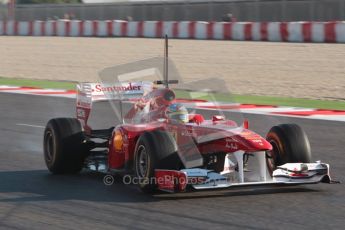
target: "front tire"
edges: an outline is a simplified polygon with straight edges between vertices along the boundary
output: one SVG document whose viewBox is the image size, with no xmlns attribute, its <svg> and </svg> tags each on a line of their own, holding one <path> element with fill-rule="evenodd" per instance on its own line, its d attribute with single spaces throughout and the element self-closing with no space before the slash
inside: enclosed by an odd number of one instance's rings
<svg viewBox="0 0 345 230">
<path fill-rule="evenodd" d="M 50 120 L 47 124 L 44 133 L 44 157 L 48 170 L 54 174 L 62 174 L 71 173 L 71 174 L 80 172 L 83 167 L 86 156 L 87 151 L 83 144 L 84 139 L 85 139 L 80 122 L 76 119 L 72 118 L 56 118 Z"/>
<path fill-rule="evenodd" d="M 138 184 L 141 190 L 146 193 L 153 193 L 157 187 L 155 179 L 155 169 L 167 169 L 176 170 L 181 167 L 181 162 L 178 156 L 177 151 L 177 147 L 174 139 L 171 134 L 164 131 L 159 130 L 155 130 L 155 131 L 143 133 L 139 138 L 137 142 L 135 150 L 134 163 L 134 169 L 135 175 L 138 181 Z"/>
<path fill-rule="evenodd" d="M 286 163 L 311 163 L 311 153 L 310 146 L 308 138 L 306 134 L 301 127 L 296 124 L 282 124 L 277 126 L 272 127 L 268 133 L 266 138 L 268 142 L 272 145 L 272 150 L 266 152 L 266 157 L 268 169 L 271 175 L 277 167 Z"/>
</svg>

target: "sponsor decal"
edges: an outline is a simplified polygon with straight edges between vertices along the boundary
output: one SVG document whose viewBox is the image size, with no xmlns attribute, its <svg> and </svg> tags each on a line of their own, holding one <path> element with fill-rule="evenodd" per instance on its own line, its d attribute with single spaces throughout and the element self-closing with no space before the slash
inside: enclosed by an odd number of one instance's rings
<svg viewBox="0 0 345 230">
<path fill-rule="evenodd" d="M 261 136 L 255 133 L 248 131 L 243 131 L 245 132 L 241 132 L 240 135 L 246 139 L 248 140 L 255 141 L 260 140 L 261 142 Z"/>
<path fill-rule="evenodd" d="M 265 144 L 263 144 L 261 139 L 255 139 L 250 141 L 253 141 L 251 142 L 257 143 L 262 146 Z"/>
<path fill-rule="evenodd" d="M 229 138 L 226 138 L 226 147 L 232 150 L 238 150 L 238 146 L 233 139 Z"/>
<path fill-rule="evenodd" d="M 140 98 L 149 92 L 151 92 L 153 87 L 153 82 L 123 82 L 119 83 L 108 84 L 96 83 L 84 83 L 83 88 L 89 88 L 92 100 L 92 101 L 97 100 L 105 100 L 109 98 L 112 99 L 138 99 Z"/>
<path fill-rule="evenodd" d="M 103 87 L 102 88 L 101 84 L 96 84 L 94 88 L 93 87 L 92 92 L 100 93 L 101 92 L 117 92 L 134 91 L 141 91 L 143 86 L 135 83 L 131 83 L 131 82 L 127 84 L 116 85 Z"/>
<path fill-rule="evenodd" d="M 184 136 L 193 136 L 193 130 L 191 129 L 185 129 L 187 130 L 182 130 L 181 135 Z"/>
</svg>

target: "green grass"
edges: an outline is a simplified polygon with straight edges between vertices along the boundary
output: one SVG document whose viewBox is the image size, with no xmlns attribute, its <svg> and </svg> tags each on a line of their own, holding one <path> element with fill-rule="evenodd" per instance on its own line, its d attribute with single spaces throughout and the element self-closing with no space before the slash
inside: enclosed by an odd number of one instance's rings
<svg viewBox="0 0 345 230">
<path fill-rule="evenodd" d="M 225 102 L 234 102 L 246 104 L 270 105 L 291 106 L 299 107 L 316 108 L 324 109 L 345 110 L 345 101 L 337 101 L 317 100 L 294 98 L 281 97 L 265 96 L 243 95 L 228 95 L 218 93 L 220 94 L 213 94 L 213 98 L 208 95 L 196 95 L 196 98 L 201 99 L 214 101 L 215 100 Z M 21 86 L 37 87 L 44 88 L 69 89 L 75 89 L 76 83 L 63 81 L 34 80 L 30 79 L 20 79 L 6 78 L 0 77 L 0 85 Z M 177 97 L 184 98 L 190 98 L 190 93 L 186 91 L 180 90 L 175 90 Z"/>
<path fill-rule="evenodd" d="M 74 90 L 76 87 L 76 83 L 64 81 L 53 81 L 43 80 L 23 79 L 17 79 L 0 77 L 0 85 L 17 86 L 22 86 L 33 87 L 44 88 L 63 89 Z"/>
<path fill-rule="evenodd" d="M 241 95 L 235 95 L 234 98 L 236 102 L 241 103 L 246 103 L 250 101 L 250 103 L 257 104 L 278 105 L 290 106 L 312 108 L 328 109 L 341 110 L 345 110 L 345 102 L 339 101 L 314 100 L 309 99 L 291 98 L 281 97 L 263 96 Z"/>
<path fill-rule="evenodd" d="M 209 94 L 201 95 L 197 95 L 193 98 L 208 100 L 214 101 L 229 102 L 233 102 L 245 104 L 270 105 L 288 106 L 299 107 L 311 108 L 328 109 L 341 110 L 345 110 L 345 101 L 338 101 L 318 100 L 295 98 L 264 96 L 249 95 L 227 94 L 223 94 L 219 93 L 217 94 L 212 94 L 212 98 Z M 177 97 L 181 97 L 190 98 L 190 94 L 188 92 L 180 90 L 176 90 Z"/>
</svg>

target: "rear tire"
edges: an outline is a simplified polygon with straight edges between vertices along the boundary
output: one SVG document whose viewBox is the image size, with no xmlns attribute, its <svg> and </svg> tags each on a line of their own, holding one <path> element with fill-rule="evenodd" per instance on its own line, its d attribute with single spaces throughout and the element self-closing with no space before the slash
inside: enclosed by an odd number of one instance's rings
<svg viewBox="0 0 345 230">
<path fill-rule="evenodd" d="M 266 156 L 267 163 L 268 169 L 271 175 L 277 167 L 286 163 L 300 163 L 298 162 L 307 163 L 311 163 L 311 153 L 310 146 L 308 138 L 306 134 L 301 127 L 295 124 L 282 124 L 277 126 L 272 127 L 268 133 L 266 139 L 273 147 L 271 151 L 267 151 Z"/>
<path fill-rule="evenodd" d="M 177 153 L 177 147 L 174 139 L 171 134 L 164 131 L 159 130 L 155 130 L 155 131 L 143 133 L 139 138 L 137 142 L 135 150 L 134 163 L 134 169 L 135 175 L 138 180 L 138 183 L 141 190 L 146 193 L 151 193 L 155 192 L 157 187 L 155 179 L 155 169 L 166 169 L 175 170 L 179 169 L 182 165 Z"/>
<path fill-rule="evenodd" d="M 47 167 L 49 171 L 55 174 L 76 173 L 80 172 L 84 165 L 84 162 L 87 155 L 87 149 L 84 147 L 83 142 L 85 139 L 80 122 L 76 119 L 72 118 L 56 118 L 50 120 L 47 124 L 44 133 L 44 157 Z"/>
</svg>

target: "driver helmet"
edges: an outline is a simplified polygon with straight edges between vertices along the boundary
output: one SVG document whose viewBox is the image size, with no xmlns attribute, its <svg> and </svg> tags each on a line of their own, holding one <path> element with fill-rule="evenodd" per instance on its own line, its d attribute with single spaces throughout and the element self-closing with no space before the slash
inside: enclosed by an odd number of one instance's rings
<svg viewBox="0 0 345 230">
<path fill-rule="evenodd" d="M 189 120 L 188 116 L 188 112 L 186 108 L 182 104 L 176 103 L 169 105 L 168 109 L 167 110 L 167 114 L 168 118 L 172 120 L 176 120 L 180 122 L 187 123 Z"/>
</svg>

